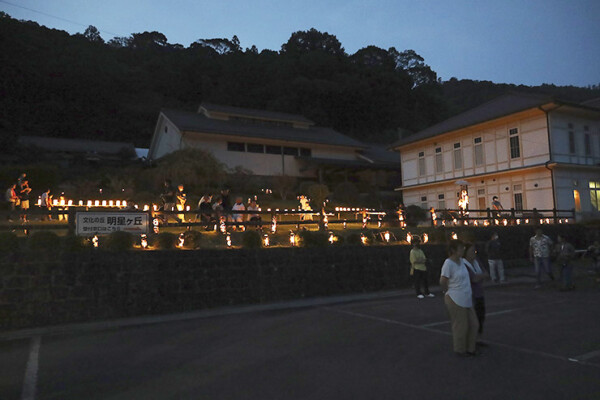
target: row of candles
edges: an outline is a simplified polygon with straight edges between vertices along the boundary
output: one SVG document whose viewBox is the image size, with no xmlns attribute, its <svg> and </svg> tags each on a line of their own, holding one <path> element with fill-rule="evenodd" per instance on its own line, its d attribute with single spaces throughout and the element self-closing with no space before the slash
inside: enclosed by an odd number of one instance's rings
<svg viewBox="0 0 600 400">
<path fill-rule="evenodd" d="M 507 226 L 510 222 L 506 219 L 502 219 L 484 220 L 482 223 L 477 220 L 470 222 L 468 220 L 464 220 L 460 222 L 456 219 L 454 219 L 449 222 L 445 220 L 440 221 L 434 220 L 434 226 L 438 226 L 438 221 L 441 226 L 445 226 L 451 224 L 455 226 L 462 225 L 469 226 L 467 225 L 477 226 L 482 225 L 486 227 L 492 225 L 503 226 Z M 516 219 L 514 220 L 517 225 L 524 224 L 528 224 L 531 222 L 535 222 L 535 220 L 525 218 L 527 219 Z M 550 224 L 552 219 L 548 218 L 540 218 L 539 221 L 540 224 Z M 559 224 L 563 224 L 569 223 L 569 218 L 561 218 L 557 220 Z"/>
</svg>

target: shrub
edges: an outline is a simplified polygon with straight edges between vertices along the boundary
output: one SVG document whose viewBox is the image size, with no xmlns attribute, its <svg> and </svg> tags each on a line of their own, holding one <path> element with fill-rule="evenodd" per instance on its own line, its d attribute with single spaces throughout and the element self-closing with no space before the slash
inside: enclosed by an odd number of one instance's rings
<svg viewBox="0 0 600 400">
<path fill-rule="evenodd" d="M 309 194 L 309 188 L 314 185 L 318 183 L 317 182 L 311 181 L 304 181 L 299 184 L 298 191 L 299 195 L 303 195 L 308 196 Z"/>
<path fill-rule="evenodd" d="M 411 205 L 406 208 L 406 222 L 408 226 L 417 226 L 418 222 L 426 220 L 426 212 L 427 211 L 416 205 Z"/>
<path fill-rule="evenodd" d="M 67 234 L 62 240 L 62 247 L 63 251 L 68 252 L 75 252 L 80 251 L 85 248 L 85 246 L 83 238 L 79 236 L 71 234 Z"/>
<path fill-rule="evenodd" d="M 55 233 L 50 231 L 37 231 L 32 234 L 29 238 L 28 242 L 31 249 L 38 250 L 54 250 L 59 249 L 60 245 L 60 240 L 59 236 Z"/>
<path fill-rule="evenodd" d="M 12 253 L 18 251 L 19 247 L 19 241 L 15 233 L 9 232 L 0 232 L 0 254 Z"/>
<path fill-rule="evenodd" d="M 198 231 L 192 230 L 188 231 L 184 231 L 184 247 L 190 249 L 197 249 L 200 247 L 200 243 L 202 238 L 202 234 Z"/>
<path fill-rule="evenodd" d="M 346 204 L 354 205 L 358 202 L 359 196 L 359 192 L 357 188 L 353 183 L 349 182 L 342 182 L 335 187 L 333 195 L 336 201 Z"/>
<path fill-rule="evenodd" d="M 299 242 L 300 246 L 305 247 L 323 247 L 327 246 L 329 242 L 328 243 L 329 234 L 325 232 L 310 231 L 306 230 L 304 231 L 300 231 L 299 236 Z"/>
<path fill-rule="evenodd" d="M 248 230 L 243 233 L 242 238 L 242 246 L 245 248 L 260 248 L 262 244 L 262 240 L 260 235 L 257 231 L 253 230 Z"/>
<path fill-rule="evenodd" d="M 327 186 L 322 184 L 313 184 L 308 189 L 308 195 L 312 200 L 311 204 L 313 205 L 313 209 L 317 210 L 321 210 L 326 199 L 329 194 L 329 190 Z"/>
<path fill-rule="evenodd" d="M 153 247 L 164 250 L 174 249 L 176 244 L 177 236 L 171 233 L 159 233 L 155 238 L 153 245 Z"/>
<path fill-rule="evenodd" d="M 102 246 L 104 248 L 113 251 L 125 251 L 130 250 L 133 246 L 133 236 L 131 233 L 123 231 L 115 231 L 108 235 Z"/>
</svg>

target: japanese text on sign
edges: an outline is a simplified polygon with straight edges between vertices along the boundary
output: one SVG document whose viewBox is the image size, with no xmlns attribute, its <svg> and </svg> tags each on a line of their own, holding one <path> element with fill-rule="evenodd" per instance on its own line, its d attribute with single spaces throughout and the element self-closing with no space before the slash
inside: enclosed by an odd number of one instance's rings
<svg viewBox="0 0 600 400">
<path fill-rule="evenodd" d="M 149 219 L 148 214 L 144 213 L 103 212 L 76 212 L 76 223 L 77 235 L 86 236 L 102 234 L 109 234 L 116 231 L 125 231 L 134 234 L 147 234 L 149 229 Z"/>
</svg>

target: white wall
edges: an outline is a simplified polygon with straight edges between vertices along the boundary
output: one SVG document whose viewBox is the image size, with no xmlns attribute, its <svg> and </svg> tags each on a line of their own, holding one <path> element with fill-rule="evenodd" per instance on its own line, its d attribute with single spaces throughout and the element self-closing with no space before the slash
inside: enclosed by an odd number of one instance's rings
<svg viewBox="0 0 600 400">
<path fill-rule="evenodd" d="M 600 122 L 570 113 L 560 112 L 560 110 L 550 113 L 552 149 L 552 159 L 557 162 L 586 165 L 594 165 L 600 163 Z M 569 137 L 569 130 L 574 132 L 576 152 L 570 154 Z M 584 138 L 586 133 L 590 135 L 591 146 L 590 147 L 590 155 L 586 155 Z M 573 125 L 569 129 L 569 123 Z M 587 125 L 588 130 L 584 131 Z"/>
<path fill-rule="evenodd" d="M 429 140 L 422 147 L 412 146 L 401 150 L 403 186 L 408 186 L 451 179 L 459 179 L 474 175 L 490 173 L 516 168 L 541 164 L 549 160 L 549 150 L 545 114 L 513 121 L 507 120 L 479 130 L 465 130 L 464 134 L 440 140 L 436 142 Z M 509 132 L 512 128 L 518 128 L 521 153 L 520 158 L 510 159 Z M 483 165 L 479 166 L 474 166 L 474 140 L 481 136 L 484 156 Z M 435 173 L 435 151 L 436 147 L 441 147 L 444 161 L 444 173 Z M 454 144 L 460 142 L 462 151 L 463 165 L 461 169 L 454 169 Z M 426 176 L 418 176 L 418 152 L 425 152 L 426 168 Z"/>
<path fill-rule="evenodd" d="M 554 170 L 555 188 L 557 199 L 557 209 L 575 209 L 574 190 L 578 190 L 580 195 L 581 213 L 581 217 L 600 217 L 600 213 L 592 207 L 590 195 L 589 182 L 600 182 L 600 172 L 591 168 L 564 168 L 558 167 Z"/>
<path fill-rule="evenodd" d="M 552 183 L 550 171 L 542 167 L 516 174 L 505 174 L 494 177 L 476 178 L 467 179 L 470 202 L 469 209 L 480 209 L 479 199 L 483 198 L 484 208 L 491 207 L 492 197 L 497 195 L 504 209 L 515 208 L 514 193 L 523 193 L 523 209 L 553 209 Z M 440 208 L 439 195 L 444 194 L 445 208 L 456 209 L 460 187 L 452 182 L 445 184 L 441 184 L 411 189 L 402 189 L 404 205 L 415 205 L 422 206 L 422 197 L 426 197 L 427 208 Z"/>
<path fill-rule="evenodd" d="M 152 159 L 157 159 L 180 149 L 181 143 L 181 134 L 176 126 L 173 124 L 166 118 L 161 115 L 157 124 L 156 131 L 153 138 L 153 142 L 149 152 L 149 157 Z"/>
</svg>

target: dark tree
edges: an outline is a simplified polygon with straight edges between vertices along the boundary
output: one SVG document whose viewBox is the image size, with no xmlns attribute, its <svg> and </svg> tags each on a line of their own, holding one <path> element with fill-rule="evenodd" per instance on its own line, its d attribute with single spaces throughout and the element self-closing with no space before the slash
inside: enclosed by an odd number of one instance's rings
<svg viewBox="0 0 600 400">
<path fill-rule="evenodd" d="M 100 33 L 97 28 L 91 25 L 84 31 L 84 32 L 83 36 L 88 40 L 91 42 L 96 43 L 104 43 L 104 41 L 100 34 Z"/>
</svg>

